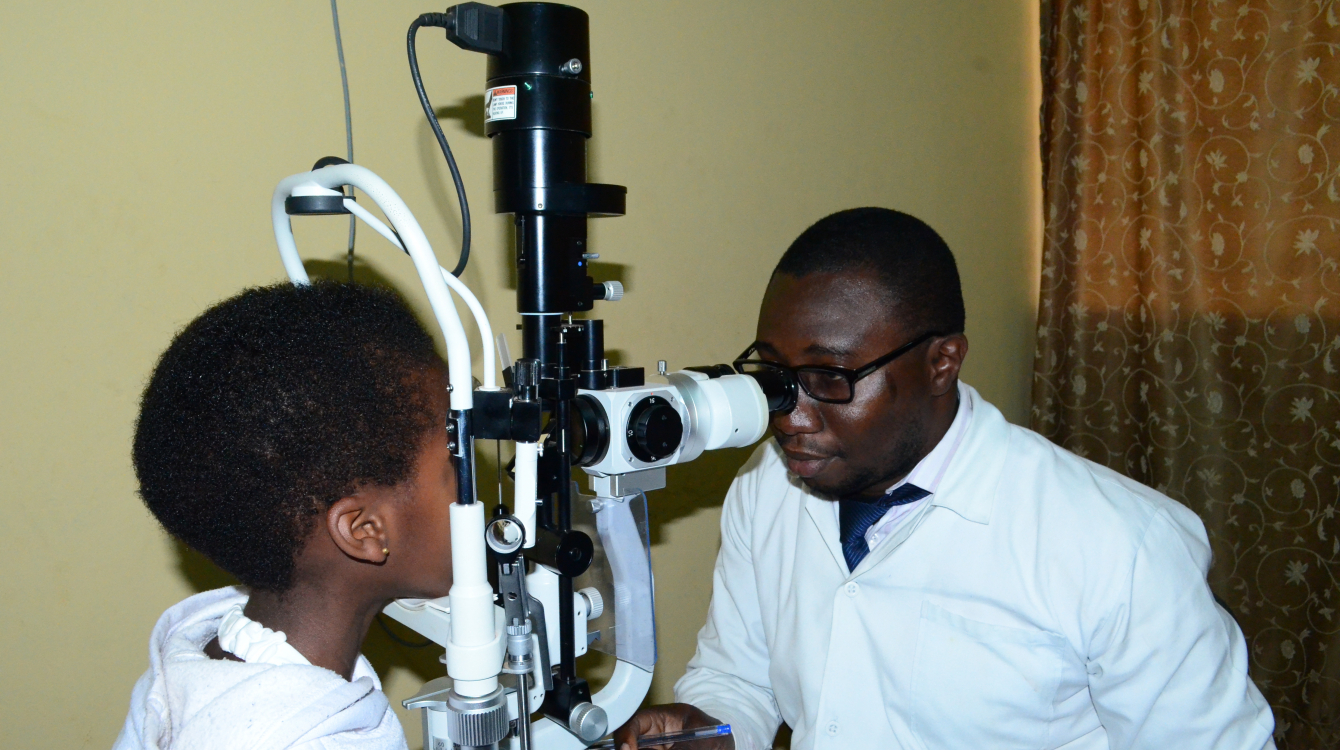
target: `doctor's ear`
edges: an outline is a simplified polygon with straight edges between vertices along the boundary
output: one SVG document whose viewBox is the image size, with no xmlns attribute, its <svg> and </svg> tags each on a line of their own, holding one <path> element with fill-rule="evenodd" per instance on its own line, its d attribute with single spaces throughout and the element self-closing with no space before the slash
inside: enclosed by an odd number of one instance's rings
<svg viewBox="0 0 1340 750">
<path fill-rule="evenodd" d="M 388 523 L 387 513 L 392 504 L 387 488 L 368 488 L 336 501 L 326 512 L 326 528 L 333 542 L 344 554 L 354 559 L 376 564 L 384 563 L 389 556 Z"/>
<path fill-rule="evenodd" d="M 931 393 L 936 396 L 944 395 L 954 388 L 960 371 L 968 350 L 968 341 L 963 334 L 959 333 L 940 338 L 932 339 L 927 355 L 927 363 L 930 369 Z"/>
</svg>

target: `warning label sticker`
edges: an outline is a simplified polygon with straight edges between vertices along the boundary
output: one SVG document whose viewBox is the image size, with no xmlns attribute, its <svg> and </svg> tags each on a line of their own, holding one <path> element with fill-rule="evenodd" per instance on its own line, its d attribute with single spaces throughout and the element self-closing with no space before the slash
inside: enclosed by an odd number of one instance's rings
<svg viewBox="0 0 1340 750">
<path fill-rule="evenodd" d="M 491 88 L 486 91 L 484 99 L 485 123 L 497 120 L 512 120 L 517 118 L 517 87 L 513 85 Z"/>
</svg>

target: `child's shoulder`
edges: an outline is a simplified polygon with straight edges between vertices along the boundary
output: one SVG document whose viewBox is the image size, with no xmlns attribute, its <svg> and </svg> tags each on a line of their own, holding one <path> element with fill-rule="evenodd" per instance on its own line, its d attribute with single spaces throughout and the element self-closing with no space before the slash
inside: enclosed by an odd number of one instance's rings
<svg viewBox="0 0 1340 750">
<path fill-rule="evenodd" d="M 210 659 L 204 647 L 218 636 L 221 623 L 248 600 L 245 590 L 229 587 L 193 595 L 166 610 L 155 626 L 150 645 L 150 667 L 135 687 L 126 724 L 116 745 L 116 750 L 187 748 L 209 750 L 261 744 L 274 748 L 304 747 L 318 739 L 337 742 L 340 734 L 357 731 L 362 740 L 382 738 L 359 747 L 404 748 L 404 736 L 369 664 L 361 657 L 352 682 L 330 670 L 305 663 Z"/>
</svg>

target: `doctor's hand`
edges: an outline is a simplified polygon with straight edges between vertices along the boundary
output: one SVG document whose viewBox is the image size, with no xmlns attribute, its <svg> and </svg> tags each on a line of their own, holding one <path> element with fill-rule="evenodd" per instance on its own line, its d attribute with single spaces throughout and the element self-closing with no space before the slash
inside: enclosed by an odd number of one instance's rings
<svg viewBox="0 0 1340 750">
<path fill-rule="evenodd" d="M 715 726 L 721 722 L 689 704 L 676 703 L 649 707 L 639 711 L 613 734 L 618 750 L 638 750 L 637 739 L 642 736 L 678 732 L 706 726 Z M 661 750 L 677 746 L 685 750 L 734 750 L 735 745 L 731 735 L 719 738 L 695 740 L 674 745 L 653 746 Z"/>
</svg>

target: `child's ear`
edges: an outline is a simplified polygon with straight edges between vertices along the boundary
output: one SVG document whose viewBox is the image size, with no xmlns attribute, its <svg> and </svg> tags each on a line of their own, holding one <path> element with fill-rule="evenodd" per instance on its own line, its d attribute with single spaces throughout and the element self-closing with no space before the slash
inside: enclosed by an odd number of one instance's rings
<svg viewBox="0 0 1340 750">
<path fill-rule="evenodd" d="M 389 555 L 388 524 L 385 515 L 388 504 L 378 489 L 366 489 L 337 501 L 331 506 L 326 515 L 327 530 L 335 545 L 349 557 L 376 564 L 384 563 Z"/>
</svg>

